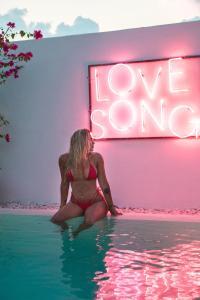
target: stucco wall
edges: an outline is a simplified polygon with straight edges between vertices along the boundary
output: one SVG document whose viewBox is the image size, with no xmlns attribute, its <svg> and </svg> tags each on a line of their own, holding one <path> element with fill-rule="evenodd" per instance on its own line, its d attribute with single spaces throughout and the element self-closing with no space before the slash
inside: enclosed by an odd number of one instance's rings
<svg viewBox="0 0 200 300">
<path fill-rule="evenodd" d="M 69 139 L 74 130 L 89 126 L 88 105 L 89 101 L 88 82 L 88 65 L 114 62 L 164 58 L 200 54 L 200 22 L 192 22 L 120 31 L 44 39 L 39 41 L 25 41 L 19 43 L 22 51 L 33 51 L 34 57 L 31 62 L 25 65 L 18 80 L 10 79 L 0 90 L 0 96 L 1 110 L 11 122 L 8 128 L 12 141 L 8 144 L 1 141 L 0 150 L 0 201 L 18 201 L 25 202 L 54 203 L 60 201 L 59 190 L 60 177 L 57 162 L 60 154 L 66 152 L 69 146 Z M 112 189 L 113 198 L 116 204 L 123 206 L 154 208 L 199 208 L 200 188 L 199 182 L 200 174 L 200 141 L 191 139 L 184 140 L 178 139 L 134 139 L 132 140 L 108 141 L 96 141 L 95 150 L 103 154 L 108 178 Z"/>
</svg>

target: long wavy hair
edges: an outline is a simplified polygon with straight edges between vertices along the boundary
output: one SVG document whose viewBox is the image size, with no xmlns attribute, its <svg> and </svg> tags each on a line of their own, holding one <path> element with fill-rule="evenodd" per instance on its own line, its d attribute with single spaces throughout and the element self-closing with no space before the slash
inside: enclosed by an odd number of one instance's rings
<svg viewBox="0 0 200 300">
<path fill-rule="evenodd" d="M 70 168 L 78 169 L 82 164 L 82 161 L 87 159 L 90 151 L 91 146 L 90 137 L 90 131 L 87 129 L 80 129 L 76 131 L 75 131 L 71 137 L 70 144 L 69 154 L 67 162 L 67 169 Z"/>
</svg>

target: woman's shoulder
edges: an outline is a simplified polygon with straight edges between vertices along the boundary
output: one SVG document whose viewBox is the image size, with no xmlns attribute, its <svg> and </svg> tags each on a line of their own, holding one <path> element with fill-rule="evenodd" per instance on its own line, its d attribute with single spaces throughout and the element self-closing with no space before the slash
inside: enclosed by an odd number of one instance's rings
<svg viewBox="0 0 200 300">
<path fill-rule="evenodd" d="M 63 153 L 65 154 L 61 154 L 59 157 L 59 164 L 61 165 L 66 164 L 68 157 L 69 154 L 67 153 Z"/>
<path fill-rule="evenodd" d="M 102 161 L 103 160 L 103 156 L 98 152 L 92 152 L 91 154 L 91 158 L 96 162 Z"/>
</svg>

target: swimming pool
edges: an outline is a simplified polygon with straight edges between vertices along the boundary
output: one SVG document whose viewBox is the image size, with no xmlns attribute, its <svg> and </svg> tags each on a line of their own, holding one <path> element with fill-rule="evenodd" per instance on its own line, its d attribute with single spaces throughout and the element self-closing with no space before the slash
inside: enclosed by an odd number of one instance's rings
<svg viewBox="0 0 200 300">
<path fill-rule="evenodd" d="M 33 300 L 40 299 L 45 300 L 112 299 L 121 300 L 136 299 L 163 300 L 179 299 L 183 300 L 200 299 L 200 223 L 182 222 L 128 220 L 119 218 L 106 218 L 73 238 L 72 231 L 82 222 L 81 218 L 74 219 L 69 222 L 69 230 L 64 232 L 56 225 L 51 223 L 48 216 L 1 214 L 0 219 L 0 276 L 1 280 L 0 295 L 0 300 L 26 299 Z"/>
</svg>

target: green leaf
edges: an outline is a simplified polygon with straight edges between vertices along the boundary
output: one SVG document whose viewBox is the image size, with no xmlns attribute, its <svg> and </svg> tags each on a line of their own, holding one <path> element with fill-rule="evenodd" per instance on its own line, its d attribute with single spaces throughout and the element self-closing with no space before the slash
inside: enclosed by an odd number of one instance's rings
<svg viewBox="0 0 200 300">
<path fill-rule="evenodd" d="M 21 36 L 22 38 L 25 34 L 26 33 L 22 30 L 19 32 Z"/>
</svg>

